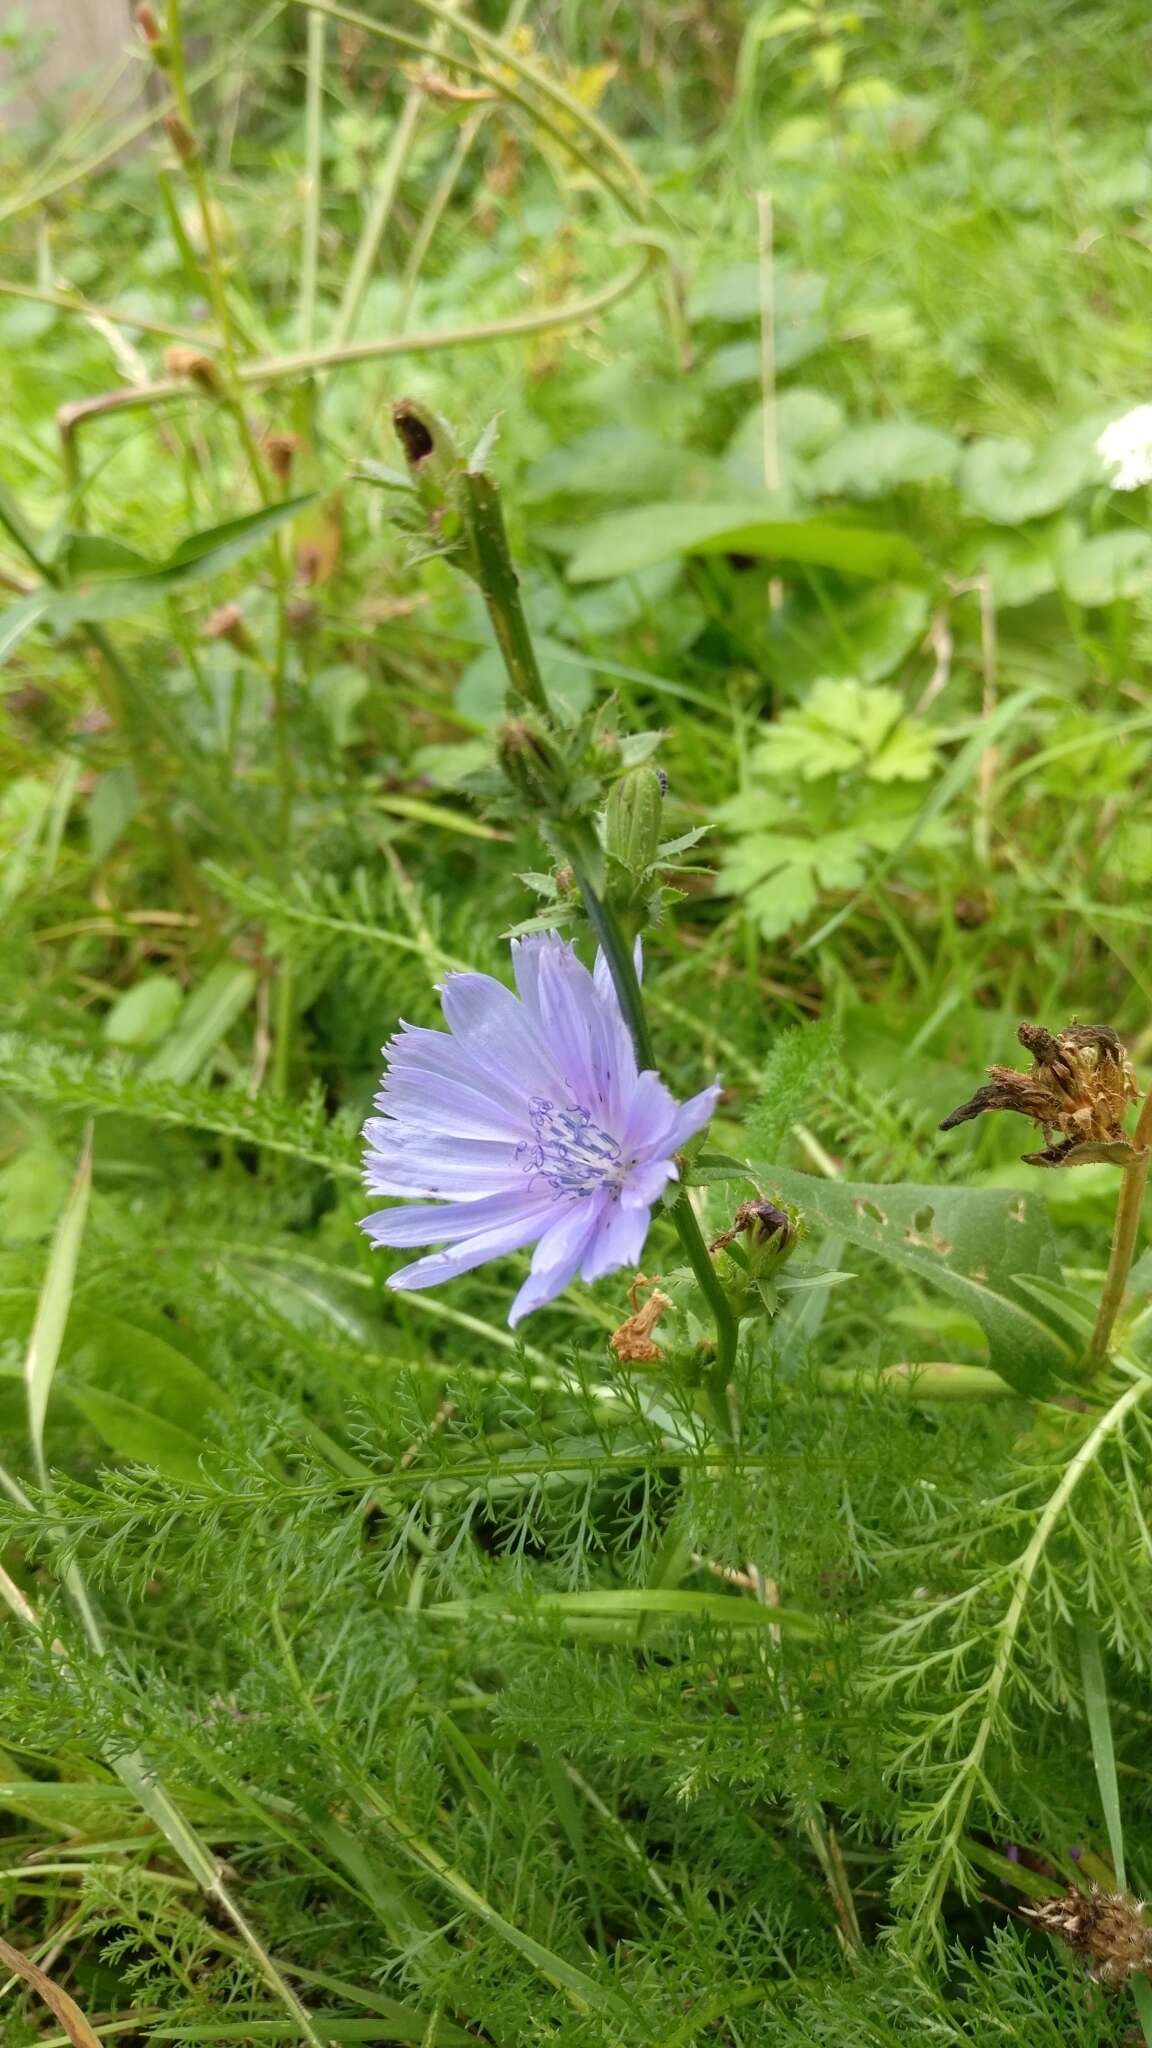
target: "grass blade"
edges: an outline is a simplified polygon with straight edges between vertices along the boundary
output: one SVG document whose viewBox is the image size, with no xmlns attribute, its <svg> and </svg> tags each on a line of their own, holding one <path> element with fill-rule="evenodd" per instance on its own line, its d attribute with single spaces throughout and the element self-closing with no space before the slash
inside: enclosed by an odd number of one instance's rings
<svg viewBox="0 0 1152 2048">
<path fill-rule="evenodd" d="M 71 1304 L 76 1267 L 88 1212 L 92 1167 L 92 1126 L 87 1128 L 77 1172 L 56 1230 L 24 1366 L 29 1428 L 34 1461 L 42 1483 L 47 1483 L 43 1449 L 43 1431 L 51 1389 Z"/>
</svg>

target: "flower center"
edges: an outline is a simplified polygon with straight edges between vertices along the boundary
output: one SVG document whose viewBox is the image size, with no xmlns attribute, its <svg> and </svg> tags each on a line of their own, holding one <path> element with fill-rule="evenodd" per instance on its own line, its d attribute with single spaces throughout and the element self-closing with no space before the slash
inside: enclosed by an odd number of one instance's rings
<svg viewBox="0 0 1152 2048">
<path fill-rule="evenodd" d="M 588 1196 L 607 1186 L 619 1187 L 625 1174 L 620 1144 L 593 1121 L 589 1111 L 581 1106 L 562 1109 L 543 1097 L 533 1097 L 528 1107 L 535 1137 L 518 1145 L 516 1155 L 527 1175 L 541 1174 L 556 1195 Z"/>
</svg>

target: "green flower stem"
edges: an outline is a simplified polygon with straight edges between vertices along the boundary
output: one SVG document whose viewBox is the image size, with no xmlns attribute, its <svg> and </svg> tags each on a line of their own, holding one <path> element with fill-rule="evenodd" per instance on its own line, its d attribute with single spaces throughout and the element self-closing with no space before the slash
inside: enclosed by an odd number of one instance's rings
<svg viewBox="0 0 1152 2048">
<path fill-rule="evenodd" d="M 520 596 L 519 581 L 512 563 L 497 487 L 485 473 L 466 471 L 461 480 L 462 507 L 472 554 L 471 570 L 481 590 L 495 632 L 514 695 L 547 718 L 551 713 Z"/>
<path fill-rule="evenodd" d="M 818 1374 L 816 1384 L 821 1392 L 831 1394 L 883 1391 L 906 1399 L 938 1402 L 1003 1400 L 1019 1398 L 1015 1390 L 995 1372 L 981 1366 L 945 1361 L 893 1363 L 874 1374 L 863 1374 L 848 1368 L 825 1367 Z"/>
<path fill-rule="evenodd" d="M 1132 1141 L 1139 1156 L 1125 1168 L 1117 1205 L 1108 1267 L 1095 1324 L 1086 1355 L 1086 1366 L 1090 1377 L 1098 1373 L 1108 1357 L 1112 1331 L 1123 1300 L 1138 1235 L 1152 1154 L 1152 1091 L 1151 1086 L 1143 1103 Z"/>
<path fill-rule="evenodd" d="M 632 951 L 614 911 L 599 894 L 594 878 L 601 864 L 599 849 L 589 828 L 561 830 L 556 833 L 572 866 L 589 919 L 607 961 L 620 1006 L 631 1033 L 641 1069 L 653 1069 L 657 1066 Z M 686 1256 L 711 1313 L 715 1328 L 715 1356 L 702 1381 L 711 1417 L 720 1435 L 728 1439 L 732 1433 L 729 1390 L 735 1370 L 738 1326 L 711 1259 L 686 1188 L 682 1187 L 670 1213 Z"/>
<path fill-rule="evenodd" d="M 495 485 L 480 471 L 467 471 L 463 480 L 463 513 L 471 545 L 470 571 L 482 592 L 504 658 L 511 686 L 509 709 L 514 713 L 525 700 L 548 719 L 550 712 L 524 613 Z M 550 817 L 550 835 L 571 865 L 591 924 L 605 956 L 642 1071 L 657 1066 L 629 938 L 602 892 L 603 857 L 595 831 L 589 821 Z M 703 1391 L 718 1434 L 731 1438 L 730 1388 L 736 1361 L 738 1326 L 708 1252 L 686 1188 L 682 1188 L 670 1212 L 685 1253 L 712 1315 L 716 1331 L 714 1359 L 702 1378 Z"/>
</svg>

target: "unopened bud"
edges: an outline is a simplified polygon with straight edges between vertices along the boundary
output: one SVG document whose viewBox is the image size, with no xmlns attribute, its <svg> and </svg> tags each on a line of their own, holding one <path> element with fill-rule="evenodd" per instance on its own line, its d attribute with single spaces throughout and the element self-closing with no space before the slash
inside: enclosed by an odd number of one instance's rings
<svg viewBox="0 0 1152 2048">
<path fill-rule="evenodd" d="M 497 740 L 497 755 L 507 780 L 515 792 L 531 807 L 554 815 L 563 810 L 566 796 L 567 775 L 563 759 L 554 744 L 536 727 L 521 718 L 507 722 L 500 730 Z"/>
<path fill-rule="evenodd" d="M 289 432 L 268 432 L 263 443 L 269 467 L 278 482 L 287 483 L 290 479 L 295 455 L 299 444 L 299 436 Z"/>
<path fill-rule="evenodd" d="M 791 1256 L 804 1233 L 797 1212 L 759 1198 L 742 1204 L 735 1213 L 732 1227 L 710 1242 L 710 1254 L 730 1252 L 730 1257 L 721 1260 L 722 1285 L 737 1316 L 775 1314 L 778 1304 L 775 1282 L 780 1269 Z"/>
<path fill-rule="evenodd" d="M 220 607 L 206 620 L 201 628 L 200 637 L 207 640 L 224 640 L 240 652 L 253 655 L 256 651 L 255 643 L 245 621 L 240 606 L 233 601 Z"/>
<path fill-rule="evenodd" d="M 222 395 L 223 385 L 218 368 L 211 358 L 195 348 L 187 345 L 177 344 L 168 348 L 164 355 L 164 365 L 167 372 L 172 377 L 189 379 L 213 395 Z"/>
<path fill-rule="evenodd" d="M 613 784 L 607 802 L 605 826 L 605 847 L 609 857 L 617 861 L 635 881 L 641 881 L 656 863 L 662 832 L 662 810 L 663 796 L 658 773 L 653 767 L 645 765 L 631 769 Z"/>
<path fill-rule="evenodd" d="M 176 153 L 185 164 L 192 162 L 198 156 L 198 143 L 178 114 L 170 112 L 163 117 L 163 126 Z"/>
<path fill-rule="evenodd" d="M 146 0 L 141 0 L 135 10 L 134 20 L 141 35 L 148 45 L 154 61 L 163 68 L 167 67 L 168 51 L 164 33 L 153 8 Z"/>
</svg>

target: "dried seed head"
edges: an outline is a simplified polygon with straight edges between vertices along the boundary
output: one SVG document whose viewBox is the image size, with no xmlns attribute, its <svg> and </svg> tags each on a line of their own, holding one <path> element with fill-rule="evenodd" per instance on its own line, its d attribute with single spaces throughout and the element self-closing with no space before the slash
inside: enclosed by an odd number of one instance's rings
<svg viewBox="0 0 1152 2048">
<path fill-rule="evenodd" d="M 1075 1021 L 1058 1034 L 1026 1021 L 1019 1026 L 1017 1036 L 1034 1061 L 1031 1073 L 996 1065 L 989 1069 L 990 1081 L 941 1122 L 944 1131 L 992 1110 L 1008 1110 L 1029 1117 L 1042 1128 L 1046 1149 L 1024 1156 L 1025 1163 L 1055 1167 L 1104 1160 L 1126 1165 L 1136 1155 L 1124 1132 L 1127 1105 L 1139 1096 L 1134 1073 L 1120 1038 L 1110 1027 L 1081 1025 Z"/>
<path fill-rule="evenodd" d="M 176 378 L 186 378 L 199 384 L 207 391 L 218 396 L 223 389 L 218 368 L 211 358 L 194 347 L 182 343 L 168 347 L 164 354 L 164 366 L 170 376 Z"/>
<path fill-rule="evenodd" d="M 255 644 L 244 619 L 241 608 L 236 602 L 229 602 L 220 607 L 210 615 L 201 628 L 200 637 L 209 640 L 225 640 L 239 652 L 255 653 Z"/>
<path fill-rule="evenodd" d="M 665 1355 L 651 1334 L 665 1311 L 672 1306 L 671 1299 L 642 1275 L 638 1275 L 629 1291 L 634 1313 L 610 1336 L 611 1347 L 622 1364 L 643 1364 L 660 1362 Z M 650 1285 L 654 1288 L 647 1301 L 637 1307 L 638 1289 Z"/>
<path fill-rule="evenodd" d="M 294 433 L 269 431 L 264 438 L 263 445 L 271 472 L 280 483 L 286 483 L 291 475 L 294 459 L 299 443 L 299 437 Z"/>
<path fill-rule="evenodd" d="M 1107 1893 L 1094 1886 L 1086 1892 L 1073 1887 L 1059 1897 L 1019 1909 L 1023 1915 L 1054 1936 L 1087 1962 L 1093 1979 L 1117 1986 L 1133 1973 L 1152 1969 L 1152 1931 L 1143 1918 L 1143 1904 L 1122 1893 Z"/>
</svg>

